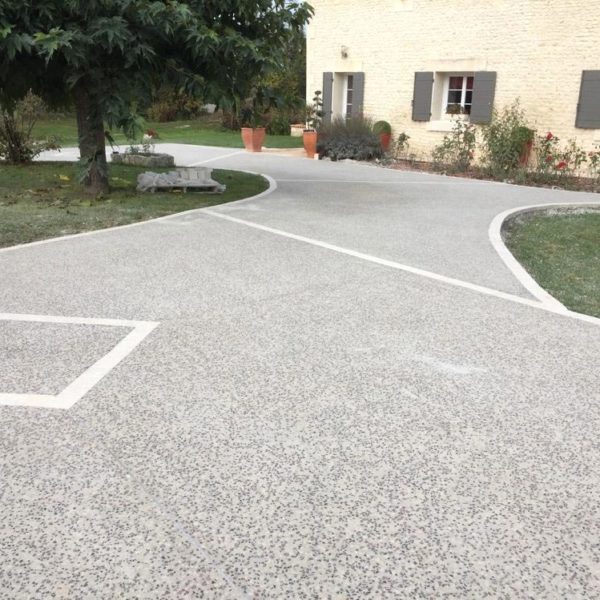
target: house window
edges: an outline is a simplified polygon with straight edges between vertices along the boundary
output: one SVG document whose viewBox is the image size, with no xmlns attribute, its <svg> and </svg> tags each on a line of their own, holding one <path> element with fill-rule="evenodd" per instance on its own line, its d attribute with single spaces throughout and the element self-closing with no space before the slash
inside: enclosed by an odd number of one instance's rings
<svg viewBox="0 0 600 600">
<path fill-rule="evenodd" d="M 344 117 L 349 118 L 352 114 L 353 101 L 354 91 L 354 77 L 351 73 L 347 76 L 346 87 L 345 102 Z"/>
<path fill-rule="evenodd" d="M 478 71 L 474 73 L 446 72 L 435 72 L 424 71 L 415 73 L 415 80 L 413 94 L 413 101 L 412 120 L 419 122 L 428 122 L 426 129 L 432 131 L 450 131 L 457 119 L 466 120 L 475 124 L 488 124 L 492 119 L 496 87 L 497 75 L 496 71 Z"/>
<path fill-rule="evenodd" d="M 450 75 L 447 79 L 447 91 L 444 95 L 445 106 L 442 112 L 449 115 L 464 114 L 470 114 L 472 105 L 474 77 L 467 75 Z"/>
<path fill-rule="evenodd" d="M 360 72 L 351 73 L 349 72 L 337 72 L 333 74 L 332 88 L 330 93 L 331 99 L 331 113 L 333 119 L 337 118 L 346 119 L 360 115 L 362 111 L 364 96 L 364 73 Z"/>
</svg>

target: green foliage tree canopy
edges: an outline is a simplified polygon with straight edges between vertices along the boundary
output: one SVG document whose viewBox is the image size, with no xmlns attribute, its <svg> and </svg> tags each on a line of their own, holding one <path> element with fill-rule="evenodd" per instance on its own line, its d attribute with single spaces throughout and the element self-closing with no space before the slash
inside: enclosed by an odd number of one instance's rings
<svg viewBox="0 0 600 600">
<path fill-rule="evenodd" d="M 77 111 L 81 156 L 88 164 L 85 185 L 92 194 L 106 192 L 108 184 L 105 162 L 104 123 L 131 131 L 135 118 L 136 101 L 149 98 L 156 84 L 166 82 L 178 88 L 224 105 L 234 103 L 247 94 L 256 80 L 281 64 L 289 37 L 302 29 L 313 12 L 308 3 L 283 0 L 34 0 L 0 0 L 0 102 L 6 107 L 32 90 L 51 105 L 74 103 Z"/>
</svg>

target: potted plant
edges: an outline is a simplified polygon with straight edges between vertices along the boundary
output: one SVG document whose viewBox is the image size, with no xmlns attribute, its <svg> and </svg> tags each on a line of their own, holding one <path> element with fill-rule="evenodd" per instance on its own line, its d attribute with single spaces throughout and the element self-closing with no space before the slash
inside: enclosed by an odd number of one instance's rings
<svg viewBox="0 0 600 600">
<path fill-rule="evenodd" d="M 534 130 L 525 126 L 519 126 L 516 130 L 516 136 L 521 146 L 521 150 L 519 158 L 519 164 L 526 167 L 529 163 L 533 147 L 535 132 Z"/>
<path fill-rule="evenodd" d="M 111 157 L 112 163 L 154 168 L 167 167 L 174 167 L 175 163 L 174 156 L 164 153 L 156 153 L 154 141 L 160 139 L 158 134 L 155 130 L 147 129 L 144 134 L 140 144 L 139 145 L 131 139 L 129 148 L 122 153 L 113 150 Z M 105 133 L 110 144 L 114 147 L 114 140 Z"/>
<path fill-rule="evenodd" d="M 251 152 L 261 152 L 266 134 L 266 129 L 263 127 L 249 127 L 241 127 L 241 134 L 245 149 Z"/>
<path fill-rule="evenodd" d="M 391 125 L 386 121 L 381 120 L 375 123 L 373 127 L 373 132 L 379 136 L 381 146 L 384 152 L 388 152 L 389 148 L 390 148 L 392 132 Z"/>
<path fill-rule="evenodd" d="M 266 130 L 263 124 L 262 116 L 258 108 L 258 105 L 255 101 L 252 106 L 246 106 L 240 111 L 241 135 L 244 146 L 247 151 L 254 152 L 261 152 L 266 133 Z"/>
<path fill-rule="evenodd" d="M 323 104 L 321 97 L 321 91 L 317 90 L 314 96 L 312 105 L 307 106 L 307 110 L 306 127 L 303 133 L 303 140 L 304 148 L 308 158 L 313 159 L 317 150 L 318 132 L 323 116 L 322 108 Z"/>
</svg>

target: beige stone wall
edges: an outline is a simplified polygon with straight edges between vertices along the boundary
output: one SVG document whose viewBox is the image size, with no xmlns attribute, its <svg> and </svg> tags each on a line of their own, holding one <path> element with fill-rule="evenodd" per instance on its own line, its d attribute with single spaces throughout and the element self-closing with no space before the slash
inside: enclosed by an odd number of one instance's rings
<svg viewBox="0 0 600 600">
<path fill-rule="evenodd" d="M 403 131 L 411 135 L 411 149 L 425 157 L 444 135 L 434 123 L 419 123 L 410 120 L 415 71 L 452 72 L 485 70 L 497 72 L 495 107 L 499 108 L 519 98 L 530 122 L 541 132 L 551 131 L 563 139 L 576 138 L 587 150 L 600 140 L 600 130 L 586 130 L 574 128 L 582 69 L 600 69 L 600 0 L 426 0 L 311 0 L 316 13 L 308 29 L 307 93 L 309 102 L 315 89 L 322 89 L 322 72 L 365 71 L 365 93 L 364 112 L 376 119 L 386 119 L 392 124 L 395 135 Z M 342 58 L 341 47 L 347 47 L 348 58 Z"/>
</svg>

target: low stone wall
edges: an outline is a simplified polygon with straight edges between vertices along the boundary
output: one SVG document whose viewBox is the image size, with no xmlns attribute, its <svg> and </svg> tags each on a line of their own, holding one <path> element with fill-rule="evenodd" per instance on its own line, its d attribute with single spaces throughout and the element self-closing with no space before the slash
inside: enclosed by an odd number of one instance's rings
<svg viewBox="0 0 600 600">
<path fill-rule="evenodd" d="M 113 153 L 111 156 L 113 163 L 147 167 L 152 168 L 168 168 L 175 166 L 174 156 L 168 154 L 150 153 L 128 153 Z"/>
</svg>

